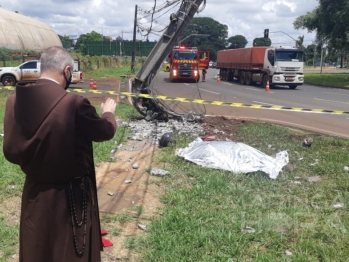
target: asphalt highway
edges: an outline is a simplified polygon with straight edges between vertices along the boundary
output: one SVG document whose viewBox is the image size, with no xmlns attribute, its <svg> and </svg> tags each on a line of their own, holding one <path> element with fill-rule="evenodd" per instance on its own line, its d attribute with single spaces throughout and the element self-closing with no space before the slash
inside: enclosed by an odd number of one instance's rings
<svg viewBox="0 0 349 262">
<path fill-rule="evenodd" d="M 310 85 L 305 85 L 299 86 L 294 91 L 285 86 L 272 87 L 268 92 L 258 84 L 251 86 L 242 85 L 235 81 L 231 82 L 221 81 L 218 83 L 215 77 L 218 71 L 217 69 L 210 68 L 206 76 L 206 82 L 192 83 L 194 82 L 179 82 L 171 83 L 169 80 L 169 73 L 161 71 L 155 77 L 153 83 L 153 89 L 155 94 L 176 97 L 219 101 L 226 102 L 252 104 L 271 105 L 311 109 L 319 109 L 330 110 L 349 111 L 349 90 L 322 87 Z M 166 103 L 174 112 L 183 113 L 193 112 L 208 115 L 223 115 L 236 118 L 251 119 L 256 119 L 262 121 L 275 123 L 299 129 L 317 132 L 341 137 L 349 139 L 349 114 L 333 115 L 322 113 L 315 113 L 261 109 L 234 107 L 227 107 L 212 105 L 204 105 L 192 103 L 187 103 L 168 101 Z"/>
</svg>

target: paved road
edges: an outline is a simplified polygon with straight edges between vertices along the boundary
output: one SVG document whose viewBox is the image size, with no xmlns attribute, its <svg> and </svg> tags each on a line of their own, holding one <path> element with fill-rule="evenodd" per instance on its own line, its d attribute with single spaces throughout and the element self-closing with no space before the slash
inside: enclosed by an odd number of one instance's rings
<svg viewBox="0 0 349 262">
<path fill-rule="evenodd" d="M 215 77 L 217 73 L 217 69 L 209 69 L 205 82 L 193 83 L 170 83 L 168 77 L 168 73 L 160 72 L 154 80 L 154 89 L 157 94 L 180 97 L 209 100 L 216 100 L 226 102 L 237 102 L 251 104 L 276 105 L 289 107 L 349 111 L 349 90 L 326 88 L 316 86 L 308 85 L 299 86 L 294 90 L 281 86 L 273 88 L 268 93 L 258 85 L 252 86 L 241 85 L 236 82 L 223 82 L 217 83 Z M 349 115 L 337 115 L 321 114 L 301 112 L 293 112 L 259 109 L 222 107 L 211 105 L 204 105 L 188 103 L 172 102 L 166 102 L 171 108 L 177 112 L 187 112 L 191 111 L 208 115 L 225 115 L 240 118 L 251 118 L 280 124 L 297 128 L 349 138 Z"/>
</svg>

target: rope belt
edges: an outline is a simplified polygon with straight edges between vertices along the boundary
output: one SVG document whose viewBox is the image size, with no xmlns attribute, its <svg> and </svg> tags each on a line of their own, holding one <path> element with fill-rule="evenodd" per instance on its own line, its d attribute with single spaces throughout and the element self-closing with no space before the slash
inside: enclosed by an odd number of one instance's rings
<svg viewBox="0 0 349 262">
<path fill-rule="evenodd" d="M 82 257 L 85 251 L 86 244 L 87 224 L 87 187 L 88 185 L 91 195 L 92 202 L 94 205 L 94 198 L 92 188 L 92 184 L 90 178 L 86 175 L 75 179 L 81 179 L 80 187 L 82 192 L 82 206 L 81 217 L 80 222 L 77 216 L 75 198 L 74 198 L 72 181 L 69 182 L 68 188 L 69 206 L 72 223 L 73 235 L 75 250 L 78 256 L 78 257 Z M 82 226 L 84 227 L 83 236 L 83 241 L 81 249 L 79 248 L 77 239 L 76 234 L 76 228 L 81 228 Z"/>
</svg>

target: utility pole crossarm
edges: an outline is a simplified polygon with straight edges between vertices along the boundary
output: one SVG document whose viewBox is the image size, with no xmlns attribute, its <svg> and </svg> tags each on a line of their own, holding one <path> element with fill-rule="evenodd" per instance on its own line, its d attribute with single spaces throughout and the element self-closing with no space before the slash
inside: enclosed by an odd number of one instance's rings
<svg viewBox="0 0 349 262">
<path fill-rule="evenodd" d="M 135 81 L 136 88 L 139 90 L 145 88 L 144 83 L 149 84 L 156 73 L 157 69 L 161 66 L 161 64 L 173 48 L 177 43 L 178 38 L 180 34 L 190 22 L 192 18 L 198 10 L 200 6 L 204 0 L 186 0 L 188 1 L 183 1 L 179 9 L 175 15 L 177 17 L 176 21 L 171 21 L 167 29 L 156 45 L 154 47 L 140 70 L 137 75 Z M 139 87 L 141 84 L 142 88 Z"/>
</svg>

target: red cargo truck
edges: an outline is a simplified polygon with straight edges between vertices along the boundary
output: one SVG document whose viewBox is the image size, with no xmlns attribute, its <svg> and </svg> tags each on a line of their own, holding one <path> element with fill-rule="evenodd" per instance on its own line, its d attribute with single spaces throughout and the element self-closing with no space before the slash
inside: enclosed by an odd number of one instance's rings
<svg viewBox="0 0 349 262">
<path fill-rule="evenodd" d="M 304 64 L 304 52 L 298 49 L 290 48 L 260 47 L 253 47 L 251 48 L 246 48 L 222 50 L 217 52 L 217 69 L 219 69 L 221 80 L 231 81 L 235 78 L 237 78 L 241 84 L 252 85 L 259 81 L 265 89 L 268 79 L 271 86 L 276 85 L 286 85 L 293 89 L 304 83 L 304 76 L 303 72 Z"/>
</svg>

